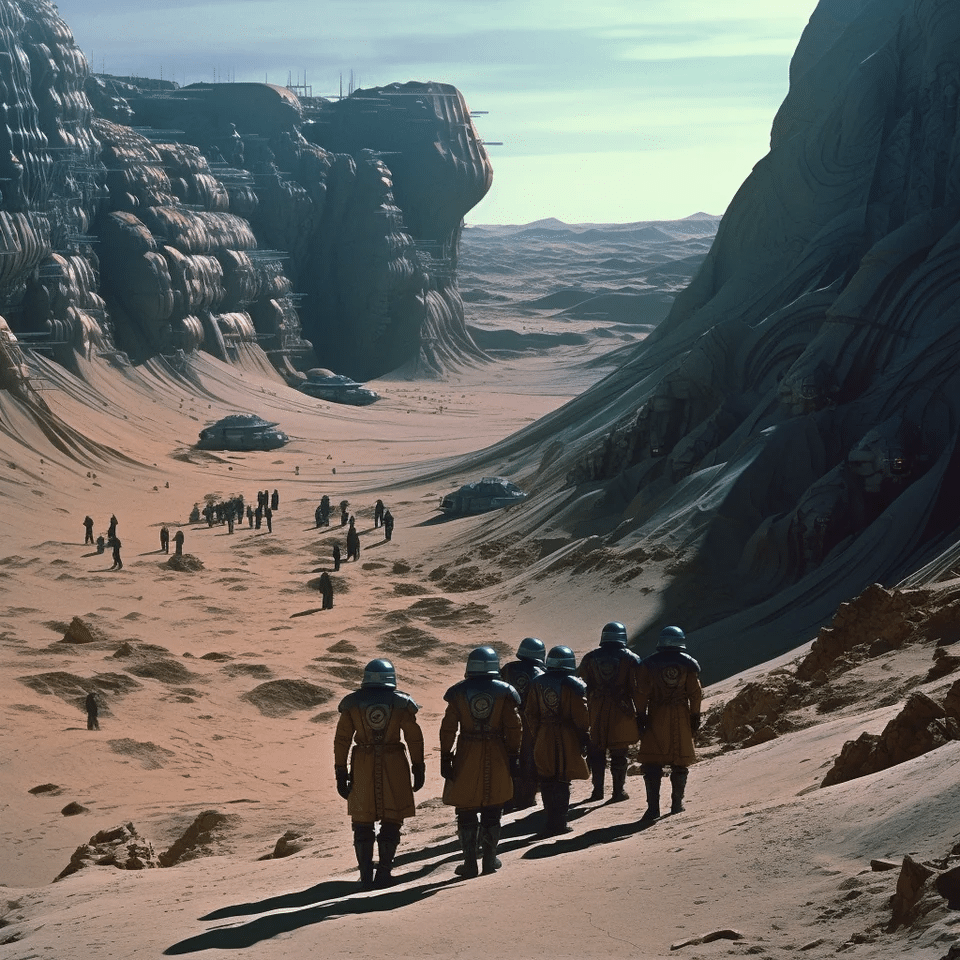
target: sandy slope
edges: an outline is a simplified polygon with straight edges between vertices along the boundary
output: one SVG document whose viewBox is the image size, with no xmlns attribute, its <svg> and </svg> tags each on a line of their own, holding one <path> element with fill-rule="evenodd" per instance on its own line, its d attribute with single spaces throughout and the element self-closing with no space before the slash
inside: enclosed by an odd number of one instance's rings
<svg viewBox="0 0 960 960">
<path fill-rule="evenodd" d="M 249 947 L 256 957 L 665 957 L 678 941 L 731 927 L 744 937 L 682 948 L 680 956 L 834 957 L 910 957 L 939 960 L 958 928 L 945 910 L 916 933 L 884 934 L 895 873 L 871 873 L 873 857 L 942 857 L 957 840 L 959 743 L 871 778 L 819 791 L 817 785 L 845 740 L 882 727 L 896 706 L 844 714 L 755 748 L 712 757 L 691 772 L 689 812 L 640 830 L 642 783 L 632 780 L 633 800 L 616 806 L 585 805 L 586 783 L 574 787 L 573 834 L 537 842 L 538 815 L 507 818 L 502 872 L 467 883 L 457 881 L 452 811 L 441 805 L 436 742 L 444 689 L 459 678 L 467 651 L 483 642 L 509 654 L 527 633 L 586 652 L 611 616 L 633 625 L 647 617 L 667 574 L 656 559 L 590 580 L 559 545 L 514 540 L 509 513 L 443 521 L 435 509 L 439 495 L 472 476 L 457 458 L 488 446 L 552 410 L 602 374 L 610 339 L 595 338 L 461 372 L 443 383 L 380 382 L 385 400 L 363 409 L 316 404 L 253 372 L 241 375 L 212 360 L 197 361 L 185 377 L 161 365 L 135 370 L 101 366 L 85 371 L 89 389 L 54 367 L 40 369 L 49 406 L 99 447 L 80 458 L 39 437 L 15 406 L 4 409 L 5 445 L 0 490 L 8 504 L 0 562 L 0 761 L 4 786 L 0 815 L 0 955 L 14 960 L 152 956 L 198 952 L 216 958 Z M 350 827 L 332 781 L 332 734 L 338 699 L 356 684 L 365 661 L 381 653 L 395 659 L 403 687 L 418 699 L 428 746 L 428 780 L 401 847 L 399 885 L 385 892 L 357 893 Z M 172 868 L 130 872 L 93 867 L 51 885 L 76 846 L 100 830 L 128 821 L 163 851 L 206 809 L 228 818 L 207 842 L 207 856 Z M 256 454 L 202 454 L 189 447 L 201 426 L 227 412 L 249 409 L 278 420 L 295 439 L 283 450 Z M 335 608 L 323 613 L 313 583 L 340 528 L 315 531 L 312 511 L 322 493 L 350 499 L 361 532 L 362 556 L 335 575 Z M 281 494 L 273 533 L 186 524 L 189 509 L 207 494 L 252 496 L 265 487 Z M 80 544 L 85 512 L 103 529 L 112 510 L 120 520 L 125 570 Z M 199 573 L 172 572 L 156 550 L 158 524 L 184 525 L 187 551 L 205 563 Z M 101 732 L 86 731 L 76 690 L 98 677 L 127 691 L 106 696 Z M 58 642 L 75 614 L 101 629 L 104 640 L 83 646 Z M 282 860 L 261 860 L 288 829 L 308 836 L 304 851 Z M 372 527 L 373 501 L 381 495 L 398 518 L 389 544 Z M 243 698 L 268 681 L 290 681 L 270 708 Z M 712 694 L 723 700 L 744 679 L 733 677 Z M 478 459 L 509 473 L 494 451 Z M 72 801 L 88 809 L 74 817 L 60 813 Z"/>
</svg>

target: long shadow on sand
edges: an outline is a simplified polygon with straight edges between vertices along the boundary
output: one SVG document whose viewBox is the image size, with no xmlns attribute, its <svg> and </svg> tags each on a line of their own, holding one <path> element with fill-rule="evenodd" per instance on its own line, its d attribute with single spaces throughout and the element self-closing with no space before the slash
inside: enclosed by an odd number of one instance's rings
<svg viewBox="0 0 960 960">
<path fill-rule="evenodd" d="M 656 821 L 644 821 L 639 819 L 631 823 L 618 824 L 585 832 L 576 836 L 559 838 L 549 843 L 542 843 L 528 850 L 521 856 L 525 859 L 541 859 L 581 851 L 597 845 L 620 841 L 643 831 L 653 825 Z"/>
<path fill-rule="evenodd" d="M 342 899 L 292 912 L 264 916 L 242 925 L 212 930 L 178 942 L 165 950 L 163 955 L 178 955 L 210 949 L 238 949 L 250 947 L 264 940 L 333 918 L 395 910 L 429 898 L 445 887 L 460 882 L 457 877 L 440 882 L 346 900 Z"/>
</svg>

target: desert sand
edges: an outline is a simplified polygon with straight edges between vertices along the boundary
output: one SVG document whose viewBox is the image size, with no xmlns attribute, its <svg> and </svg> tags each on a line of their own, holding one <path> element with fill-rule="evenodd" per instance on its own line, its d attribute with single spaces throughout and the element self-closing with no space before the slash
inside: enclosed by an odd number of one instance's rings
<svg viewBox="0 0 960 960">
<path fill-rule="evenodd" d="M 453 811 L 442 804 L 437 739 L 445 689 L 461 677 L 467 652 L 490 643 L 506 658 L 527 634 L 586 653 L 610 618 L 634 627 L 650 617 L 670 575 L 666 557 L 587 576 L 554 545 L 516 538 L 511 511 L 446 519 L 436 510 L 440 496 L 480 474 L 501 473 L 529 481 L 537 469 L 502 441 L 595 383 L 616 365 L 617 348 L 639 341 L 646 329 L 570 313 L 559 301 L 549 309 L 475 311 L 471 321 L 512 347 L 433 382 L 391 377 L 372 382 L 384 399 L 364 409 L 306 399 L 251 362 L 239 370 L 198 353 L 181 372 L 158 361 L 135 368 L 100 362 L 83 367 L 83 380 L 35 356 L 35 382 L 52 412 L 76 429 L 69 444 L 54 442 L 2 395 L 6 436 L 0 487 L 5 502 L 0 621 L 0 756 L 4 786 L 0 830 L 0 957 L 135 958 L 176 955 L 284 957 L 725 957 L 942 958 L 956 939 L 960 915 L 937 900 L 914 925 L 887 932 L 899 869 L 874 871 L 871 860 L 944 859 L 958 842 L 958 741 L 891 769 L 823 789 L 818 786 L 846 741 L 882 730 L 913 690 L 942 700 L 953 678 L 926 679 L 935 641 L 913 643 L 852 665 L 831 688 L 835 701 L 820 711 L 815 695 L 768 741 L 724 749 L 715 734 L 721 706 L 749 683 L 793 664 L 807 648 L 709 687 L 702 761 L 691 770 L 686 812 L 642 826 L 643 786 L 633 765 L 625 804 L 585 803 L 589 783 L 574 784 L 571 835 L 539 841 L 540 812 L 507 815 L 498 874 L 460 881 Z M 332 741 L 339 699 L 358 684 L 364 664 L 377 655 L 395 661 L 401 688 L 416 698 L 427 743 L 427 781 L 404 831 L 393 888 L 360 893 L 348 818 L 333 781 Z M 283 449 L 257 453 L 200 452 L 192 446 L 200 427 L 236 410 L 276 419 L 293 440 Z M 90 864 L 55 883 L 79 844 L 123 824 L 133 824 L 144 850 L 177 858 L 176 866 L 133 870 Z M 334 573 L 334 609 L 322 611 L 316 584 L 342 528 L 315 529 L 313 513 L 320 496 L 348 500 L 361 534 L 362 556 Z M 264 489 L 280 493 L 272 531 L 188 523 L 193 504 Z M 116 513 L 125 568 L 83 545 L 83 516 L 90 513 L 98 535 Z M 160 524 L 185 531 L 185 553 L 203 562 L 201 571 L 172 570 L 157 541 Z M 101 691 L 100 731 L 87 731 L 81 701 L 92 684 Z M 371 518 L 379 496 L 397 517 L 394 538 L 387 543 Z M 89 643 L 63 642 L 74 616 L 93 629 Z"/>
</svg>

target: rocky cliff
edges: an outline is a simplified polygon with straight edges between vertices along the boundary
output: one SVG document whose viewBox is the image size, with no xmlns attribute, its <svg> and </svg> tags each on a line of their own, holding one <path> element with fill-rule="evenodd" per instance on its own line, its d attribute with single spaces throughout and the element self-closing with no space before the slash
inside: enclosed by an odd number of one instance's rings
<svg viewBox="0 0 960 960">
<path fill-rule="evenodd" d="M 960 141 L 958 137 L 960 10 L 946 0 L 821 0 L 792 60 L 790 91 L 773 124 L 770 149 L 734 197 L 704 265 L 663 322 L 626 365 L 563 415 L 582 424 L 576 454 L 559 459 L 553 471 L 567 471 L 569 530 L 612 530 L 612 544 L 663 544 L 676 558 L 677 580 L 657 618 L 693 626 L 705 660 L 727 672 L 806 640 L 840 603 L 873 581 L 892 585 L 933 562 L 925 577 L 951 566 L 960 530 L 958 427 L 960 423 L 960 313 Z"/>
<path fill-rule="evenodd" d="M 0 311 L 3 347 L 0 387 L 30 389 L 21 350 L 41 350 L 68 367 L 81 355 L 128 356 L 136 362 L 158 354 L 178 361 L 200 349 L 227 361 L 266 366 L 265 358 L 290 381 L 300 369 L 319 363 L 364 379 L 404 366 L 427 376 L 479 352 L 466 333 L 455 275 L 461 218 L 489 189 L 493 173 L 460 92 L 443 84 L 412 84 L 358 93 L 340 102 L 300 101 L 290 90 L 265 84 L 199 85 L 181 89 L 174 84 L 92 76 L 68 29 L 49 0 L 0 0 Z"/>
</svg>

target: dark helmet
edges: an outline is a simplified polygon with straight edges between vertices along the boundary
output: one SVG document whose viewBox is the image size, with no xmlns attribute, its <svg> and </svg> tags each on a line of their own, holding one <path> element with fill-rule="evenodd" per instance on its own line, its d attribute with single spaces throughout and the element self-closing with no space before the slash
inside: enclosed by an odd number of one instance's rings
<svg viewBox="0 0 960 960">
<path fill-rule="evenodd" d="M 369 662 L 365 668 L 361 687 L 377 687 L 396 688 L 396 674 L 394 666 L 389 659 L 379 658 Z"/>
<path fill-rule="evenodd" d="M 543 665 L 545 655 L 545 646 L 542 641 L 537 638 L 528 637 L 522 640 L 517 651 L 517 655 L 518 659 L 529 660 Z"/>
<path fill-rule="evenodd" d="M 626 629 L 623 623 L 616 621 L 606 623 L 601 632 L 600 644 L 603 645 L 607 644 L 625 646 L 627 645 L 627 634 Z"/>
<path fill-rule="evenodd" d="M 681 628 L 671 625 L 663 628 L 660 633 L 658 642 L 657 649 L 686 649 L 685 633 Z"/>
<path fill-rule="evenodd" d="M 576 671 L 576 659 L 572 650 L 568 646 L 559 645 L 551 648 L 546 658 L 545 665 L 548 670 L 559 670 L 570 673 Z"/>
<path fill-rule="evenodd" d="M 486 676 L 499 677 L 499 656 L 491 646 L 481 646 L 473 650 L 468 657 L 465 672 L 465 677 Z"/>
</svg>

